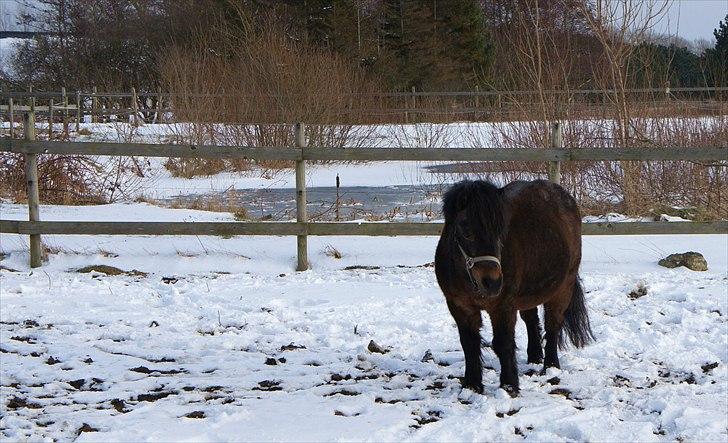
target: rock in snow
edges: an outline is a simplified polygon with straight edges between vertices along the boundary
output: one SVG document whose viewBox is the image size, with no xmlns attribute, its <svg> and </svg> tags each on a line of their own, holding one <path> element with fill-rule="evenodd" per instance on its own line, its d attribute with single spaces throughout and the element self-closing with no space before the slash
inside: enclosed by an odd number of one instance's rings
<svg viewBox="0 0 728 443">
<path fill-rule="evenodd" d="M 683 266 L 694 271 L 707 271 L 708 267 L 707 262 L 703 255 L 697 252 L 689 251 L 690 252 L 672 254 L 665 258 L 662 259 L 657 263 L 661 266 L 669 268 L 674 268 Z"/>
</svg>

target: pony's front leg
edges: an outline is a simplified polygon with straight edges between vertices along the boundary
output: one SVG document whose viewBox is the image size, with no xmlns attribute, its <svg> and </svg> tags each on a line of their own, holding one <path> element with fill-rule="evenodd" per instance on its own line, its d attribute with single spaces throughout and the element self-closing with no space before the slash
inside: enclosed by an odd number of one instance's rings
<svg viewBox="0 0 728 443">
<path fill-rule="evenodd" d="M 516 310 L 506 309 L 489 312 L 493 330 L 493 348 L 499 359 L 501 367 L 500 380 L 500 387 L 507 391 L 512 396 L 516 396 L 519 391 L 518 369 L 515 354 L 515 334 Z"/>
<path fill-rule="evenodd" d="M 542 339 L 539 316 L 538 315 L 538 308 L 533 308 L 529 310 L 520 311 L 520 315 L 527 327 L 528 338 L 527 353 L 528 358 L 527 362 L 530 364 L 539 364 L 543 362 L 543 356 Z"/>
<path fill-rule="evenodd" d="M 465 375 L 462 381 L 463 387 L 471 389 L 478 393 L 483 393 L 482 374 L 481 349 L 481 342 L 480 329 L 482 325 L 482 320 L 479 308 L 468 306 L 461 306 L 448 299 L 447 304 L 450 311 L 457 324 L 461 344 L 465 358 Z"/>
</svg>

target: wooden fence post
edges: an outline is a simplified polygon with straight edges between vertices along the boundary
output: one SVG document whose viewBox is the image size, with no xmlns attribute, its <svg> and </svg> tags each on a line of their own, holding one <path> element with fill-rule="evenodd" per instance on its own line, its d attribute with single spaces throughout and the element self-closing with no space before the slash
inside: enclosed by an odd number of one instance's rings
<svg viewBox="0 0 728 443">
<path fill-rule="evenodd" d="M 48 139 L 52 141 L 53 135 L 53 129 L 54 109 L 54 105 L 53 98 L 52 95 L 49 99 L 49 105 L 48 112 L 49 110 L 48 125 Z"/>
<path fill-rule="evenodd" d="M 136 89 L 132 87 L 131 92 L 132 90 L 132 97 L 131 95 L 132 105 L 132 111 L 133 113 L 132 122 L 131 122 L 133 126 L 137 126 L 139 125 L 138 118 L 138 113 L 137 94 Z"/>
<path fill-rule="evenodd" d="M 63 115 L 63 132 L 66 139 L 68 138 L 69 134 L 68 102 L 68 98 L 65 87 L 62 87 L 62 93 Z"/>
<path fill-rule="evenodd" d="M 25 160 L 25 170 L 27 189 L 27 194 L 29 213 L 29 221 L 40 221 L 39 212 L 39 190 L 38 177 L 37 154 L 28 154 L 24 154 Z M 41 239 L 39 234 L 30 234 L 30 266 L 33 268 L 41 266 L 42 260 L 42 254 Z M 24 114 L 24 130 L 25 140 L 31 141 L 36 139 L 35 128 L 35 112 L 33 108 L 30 111 Z"/>
<path fill-rule="evenodd" d="M 560 122 L 555 122 L 551 124 L 550 143 L 550 147 L 556 149 L 561 149 L 563 146 L 563 139 L 562 126 Z M 561 179 L 561 162 L 557 161 L 549 162 L 549 180 L 560 185 Z"/>
<path fill-rule="evenodd" d="M 14 101 L 12 97 L 10 97 L 9 100 L 9 108 L 10 130 L 10 139 L 14 138 Z"/>
<path fill-rule="evenodd" d="M 157 101 L 157 111 L 156 116 L 154 120 L 154 123 L 163 123 L 162 110 L 162 102 L 163 100 L 162 95 L 162 91 L 161 87 L 158 88 Z"/>
<path fill-rule="evenodd" d="M 81 117 L 81 93 L 78 89 L 76 92 L 76 133 L 78 133 L 80 129 Z"/>
<path fill-rule="evenodd" d="M 296 161 L 296 188 L 297 220 L 298 223 L 308 223 L 306 200 L 305 169 L 305 160 L 301 159 Z M 307 249 L 307 235 L 297 235 L 297 271 L 304 271 L 309 269 Z M 297 149 L 303 150 L 307 145 L 305 134 L 305 125 L 301 122 L 295 124 L 295 144 Z"/>
<path fill-rule="evenodd" d="M 91 114 L 91 122 L 96 124 L 97 120 L 96 114 L 98 106 L 97 93 L 97 87 L 93 85 L 92 92 Z"/>
</svg>

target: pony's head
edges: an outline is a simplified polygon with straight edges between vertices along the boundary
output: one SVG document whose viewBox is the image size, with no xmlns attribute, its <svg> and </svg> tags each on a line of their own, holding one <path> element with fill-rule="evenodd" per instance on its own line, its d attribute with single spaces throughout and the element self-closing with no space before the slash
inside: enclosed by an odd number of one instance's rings
<svg viewBox="0 0 728 443">
<path fill-rule="evenodd" d="M 492 183 L 466 180 L 453 185 L 443 196 L 443 211 L 450 241 L 454 242 L 453 253 L 457 256 L 452 259 L 461 264 L 477 293 L 484 297 L 494 297 L 500 294 L 503 276 L 500 262 L 502 241 L 505 227 L 504 205 L 502 191 Z"/>
</svg>

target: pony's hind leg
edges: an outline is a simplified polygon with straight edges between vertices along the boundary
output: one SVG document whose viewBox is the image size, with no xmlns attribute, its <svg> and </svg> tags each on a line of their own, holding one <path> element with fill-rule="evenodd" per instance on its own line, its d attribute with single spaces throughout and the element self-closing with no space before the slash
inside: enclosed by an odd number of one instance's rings
<svg viewBox="0 0 728 443">
<path fill-rule="evenodd" d="M 515 334 L 516 310 L 509 310 L 505 309 L 494 312 L 489 312 L 493 330 L 493 349 L 498 357 L 501 365 L 500 380 L 500 386 L 512 396 L 517 396 L 519 389 L 518 370 L 515 355 Z"/>
<path fill-rule="evenodd" d="M 558 350 L 561 340 L 561 330 L 564 323 L 567 304 L 560 300 L 553 300 L 544 304 L 545 318 L 545 352 L 543 372 L 548 368 L 552 367 L 556 368 L 560 368 L 560 364 L 558 354 Z"/>
<path fill-rule="evenodd" d="M 447 304 L 450 311 L 457 324 L 461 344 L 465 358 L 465 375 L 462 381 L 463 387 L 471 389 L 476 392 L 483 393 L 482 374 L 481 349 L 481 342 L 480 329 L 482 325 L 481 311 L 478 308 L 469 306 L 465 307 L 459 305 L 448 299 Z"/>
<path fill-rule="evenodd" d="M 530 364 L 539 364 L 543 362 L 542 336 L 539 316 L 538 315 L 538 307 L 533 308 L 525 311 L 520 311 L 520 315 L 527 327 L 528 339 L 527 354 L 528 358 L 527 362 Z"/>
</svg>

